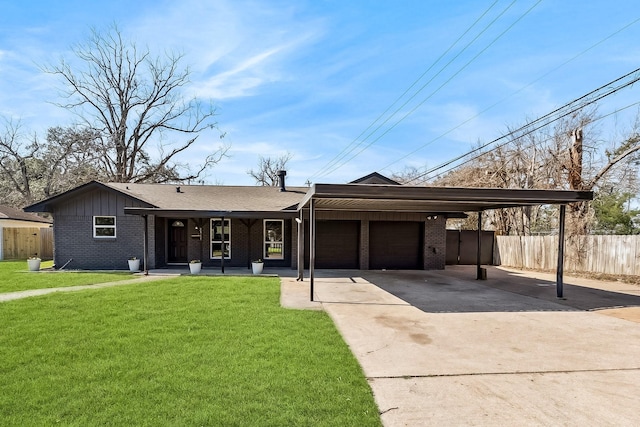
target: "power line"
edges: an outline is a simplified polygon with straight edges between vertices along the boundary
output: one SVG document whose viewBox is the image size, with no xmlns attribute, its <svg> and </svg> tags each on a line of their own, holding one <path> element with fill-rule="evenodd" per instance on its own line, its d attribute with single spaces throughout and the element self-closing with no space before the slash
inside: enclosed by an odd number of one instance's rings
<svg viewBox="0 0 640 427">
<path fill-rule="evenodd" d="M 500 144 L 488 151 L 481 153 L 451 167 L 433 176 L 432 178 L 437 178 L 441 177 L 447 173 L 461 166 L 479 158 L 497 149 L 502 147 L 511 141 L 507 141 L 507 142 Z M 620 112 L 628 109 L 635 106 L 640 105 L 640 101 L 626 105 L 627 106 L 623 107 L 615 110 L 605 115 L 599 117 L 590 122 L 590 124 L 597 122 Z M 540 142 L 544 143 L 554 138 L 553 135 L 552 137 L 545 139 Z M 533 132 L 528 132 L 520 136 L 520 137 L 528 135 Z M 414 182 L 412 180 L 407 182 Z"/>
<path fill-rule="evenodd" d="M 329 174 L 343 166 L 352 160 L 391 131 L 393 129 L 402 121 L 412 114 L 441 89 L 449 83 L 498 40 L 518 23 L 522 19 L 532 11 L 542 0 L 539 0 L 508 27 L 495 38 L 484 48 L 473 57 L 448 79 L 432 92 L 418 104 L 372 141 L 367 144 L 349 158 L 325 173 L 323 175 Z"/>
<path fill-rule="evenodd" d="M 324 166 L 308 178 L 327 175 L 322 171 L 327 171 L 345 157 L 351 153 L 369 137 L 370 135 L 365 138 L 360 142 L 357 142 L 396 105 L 414 87 L 465 37 L 491 10 L 500 0 L 495 0 L 454 42 L 404 91 L 404 92 L 364 130 L 339 153 Z M 501 16 L 516 2 L 514 0 L 499 16 Z M 413 99 L 426 85 L 425 83 L 410 99 Z M 466 45 L 456 57 L 466 50 L 470 45 Z M 481 34 L 496 20 L 494 19 L 486 28 L 482 30 Z M 447 66 L 445 65 L 436 76 Z M 432 78 L 427 84 L 434 79 Z M 385 122 L 389 120 L 389 117 Z"/>
<path fill-rule="evenodd" d="M 628 82 L 614 88 L 611 86 L 621 81 L 640 72 L 640 67 L 580 97 L 575 99 L 564 105 L 538 118 L 537 119 L 484 144 L 462 155 L 456 157 L 428 170 L 409 181 L 408 183 L 425 177 L 434 172 L 450 165 L 499 141 L 517 134 L 521 137 L 530 134 L 583 108 L 596 102 L 640 81 L 640 75 L 637 75 Z M 607 89 L 603 94 L 597 95 L 592 99 L 586 99 L 606 88 Z M 496 149 L 508 143 L 508 141 L 493 148 Z M 558 117 L 552 117 L 556 114 L 560 114 Z M 536 127 L 539 123 L 543 123 Z M 579 104 L 577 103 L 586 100 Z"/>
<path fill-rule="evenodd" d="M 510 4 L 495 18 L 470 42 L 460 50 L 456 56 L 448 62 L 410 97 L 378 126 L 359 142 L 360 138 L 390 111 L 421 79 L 456 46 L 459 41 L 494 7 L 498 0 L 496 0 L 472 25 L 445 50 L 419 78 L 414 81 L 410 87 L 406 90 L 356 138 L 343 150 L 326 165 L 312 176 L 323 176 L 332 172 L 334 167 L 343 159 L 350 154 L 360 146 L 392 118 L 414 98 L 445 69 L 485 32 L 498 19 L 515 3 L 515 0 Z"/>
<path fill-rule="evenodd" d="M 640 21 L 640 17 L 617 30 L 601 40 L 550 70 L 531 82 L 514 92 L 489 106 L 478 113 L 445 132 L 427 142 L 419 147 L 380 169 L 382 171 L 413 155 L 435 142 L 473 120 L 498 105 L 521 92 L 571 62 L 623 31 Z"/>
</svg>

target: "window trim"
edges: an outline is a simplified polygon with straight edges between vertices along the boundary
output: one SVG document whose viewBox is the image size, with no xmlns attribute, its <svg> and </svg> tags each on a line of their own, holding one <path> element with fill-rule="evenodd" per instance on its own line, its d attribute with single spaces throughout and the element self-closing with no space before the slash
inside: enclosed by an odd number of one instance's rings
<svg viewBox="0 0 640 427">
<path fill-rule="evenodd" d="M 263 254 L 263 260 L 285 260 L 285 223 L 284 219 L 263 219 L 263 240 L 262 244 Z M 281 240 L 277 241 L 267 240 L 267 222 L 280 222 L 282 227 L 282 231 Z M 274 243 L 280 243 L 282 246 L 282 251 L 280 257 L 267 256 L 267 244 L 272 244 Z"/>
<path fill-rule="evenodd" d="M 98 239 L 115 239 L 117 236 L 117 217 L 114 215 L 94 215 L 92 221 L 93 234 L 93 238 Z M 96 218 L 113 218 L 113 225 L 96 225 Z M 113 229 L 113 236 L 107 236 L 97 235 L 96 230 L 98 229 Z"/>
<path fill-rule="evenodd" d="M 213 244 L 217 243 L 222 245 L 222 254 L 224 254 L 224 245 L 228 244 L 229 249 L 228 251 L 228 255 L 223 258 L 227 260 L 231 259 L 232 253 L 231 237 L 232 235 L 232 222 L 230 218 L 224 218 L 222 235 L 222 240 L 213 240 L 215 233 L 214 234 L 213 223 L 215 221 L 222 221 L 223 218 L 219 217 L 215 218 L 210 218 L 210 259 L 215 260 L 221 260 L 222 256 L 213 257 Z M 224 229 L 225 227 L 224 222 L 228 222 L 229 233 L 229 240 L 224 240 Z"/>
</svg>

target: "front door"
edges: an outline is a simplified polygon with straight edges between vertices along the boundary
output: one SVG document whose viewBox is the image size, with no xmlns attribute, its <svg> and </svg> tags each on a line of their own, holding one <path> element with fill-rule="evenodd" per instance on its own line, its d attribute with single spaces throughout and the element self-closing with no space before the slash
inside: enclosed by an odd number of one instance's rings
<svg viewBox="0 0 640 427">
<path fill-rule="evenodd" d="M 170 219 L 168 222 L 168 256 L 167 263 L 186 263 L 188 260 L 187 245 L 188 247 L 187 232 L 187 219 Z"/>
</svg>

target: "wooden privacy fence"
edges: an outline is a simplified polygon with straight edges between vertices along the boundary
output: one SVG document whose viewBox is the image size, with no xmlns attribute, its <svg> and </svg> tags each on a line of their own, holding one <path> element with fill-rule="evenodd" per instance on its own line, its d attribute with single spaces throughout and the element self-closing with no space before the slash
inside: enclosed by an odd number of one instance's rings
<svg viewBox="0 0 640 427">
<path fill-rule="evenodd" d="M 588 236 L 576 236 L 567 238 L 565 245 L 565 256 L 564 269 L 568 271 L 579 271 L 608 274 L 631 275 L 640 275 L 640 235 L 625 236 L 613 235 L 592 235 Z M 551 270 L 556 269 L 557 264 L 558 236 L 496 236 L 496 243 L 494 247 L 494 263 L 498 265 L 525 268 Z"/>
<path fill-rule="evenodd" d="M 36 256 L 45 259 L 53 259 L 53 228 L 13 228 L 9 227 L 2 230 L 3 239 L 2 251 L 3 259 L 26 259 L 32 256 Z"/>
</svg>

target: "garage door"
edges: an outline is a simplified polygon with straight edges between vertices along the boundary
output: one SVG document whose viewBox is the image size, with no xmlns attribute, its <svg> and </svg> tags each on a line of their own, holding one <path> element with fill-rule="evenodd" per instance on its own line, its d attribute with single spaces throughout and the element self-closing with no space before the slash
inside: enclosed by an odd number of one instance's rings
<svg viewBox="0 0 640 427">
<path fill-rule="evenodd" d="M 395 222 L 375 221 L 370 223 L 370 269 L 423 269 L 423 246 L 424 224 L 421 222 Z"/>
<path fill-rule="evenodd" d="M 359 269 L 359 255 L 360 221 L 316 221 L 316 252 L 315 267 L 322 269 Z M 308 231 L 305 235 L 305 264 L 308 269 L 308 261 L 309 257 L 308 252 Z"/>
</svg>

